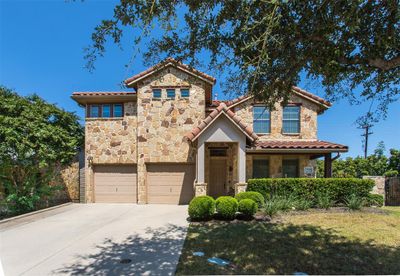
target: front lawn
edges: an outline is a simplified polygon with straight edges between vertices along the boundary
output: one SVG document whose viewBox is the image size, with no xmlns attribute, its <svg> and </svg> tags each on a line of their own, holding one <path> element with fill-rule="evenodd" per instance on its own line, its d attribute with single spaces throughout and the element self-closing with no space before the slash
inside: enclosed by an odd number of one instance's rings
<svg viewBox="0 0 400 276">
<path fill-rule="evenodd" d="M 310 274 L 400 274 L 400 207 L 390 207 L 388 211 L 374 212 L 359 211 L 355 212 L 344 211 L 338 212 L 332 211 L 328 212 L 314 211 L 295 213 L 289 213 L 278 217 L 271 222 L 241 221 L 226 222 L 222 221 L 215 221 L 191 223 L 177 270 L 177 274 L 292 274 L 299 272 Z M 231 261 L 232 265 L 224 267 L 208 263 L 206 258 L 217 257 Z M 192 256 L 195 251 L 204 251 L 205 256 Z"/>
</svg>

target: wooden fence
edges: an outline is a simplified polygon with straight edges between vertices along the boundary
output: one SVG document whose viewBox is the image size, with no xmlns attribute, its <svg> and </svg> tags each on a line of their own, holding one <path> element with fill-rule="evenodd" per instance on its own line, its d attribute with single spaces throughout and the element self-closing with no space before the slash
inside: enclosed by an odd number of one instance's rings
<svg viewBox="0 0 400 276">
<path fill-rule="evenodd" d="M 385 205 L 388 206 L 400 206 L 400 177 L 387 177 L 385 180 Z"/>
</svg>

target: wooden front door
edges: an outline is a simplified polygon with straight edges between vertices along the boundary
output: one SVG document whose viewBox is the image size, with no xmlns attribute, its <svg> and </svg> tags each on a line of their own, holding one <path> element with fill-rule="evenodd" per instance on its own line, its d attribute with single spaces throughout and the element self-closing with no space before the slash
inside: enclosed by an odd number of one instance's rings
<svg viewBox="0 0 400 276">
<path fill-rule="evenodd" d="M 211 158 L 210 162 L 209 179 L 208 189 L 209 195 L 215 198 L 220 197 L 218 196 L 226 195 L 225 189 L 227 180 L 227 159 L 225 158 Z"/>
</svg>

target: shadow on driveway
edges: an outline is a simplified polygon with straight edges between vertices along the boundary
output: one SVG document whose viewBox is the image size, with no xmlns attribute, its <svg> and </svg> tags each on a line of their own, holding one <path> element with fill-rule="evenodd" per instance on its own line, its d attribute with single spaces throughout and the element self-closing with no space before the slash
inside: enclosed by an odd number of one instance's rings
<svg viewBox="0 0 400 276">
<path fill-rule="evenodd" d="M 122 242 L 114 242 L 113 240 L 107 239 L 100 244 L 96 246 L 95 252 L 87 255 L 79 255 L 75 256 L 76 262 L 52 272 L 58 274 L 80 275 L 84 274 L 109 275 L 123 275 L 142 274 L 161 275 L 174 274 L 185 238 L 187 228 L 170 224 L 168 226 L 155 229 L 147 228 L 143 234 L 137 234 L 130 236 Z"/>
</svg>

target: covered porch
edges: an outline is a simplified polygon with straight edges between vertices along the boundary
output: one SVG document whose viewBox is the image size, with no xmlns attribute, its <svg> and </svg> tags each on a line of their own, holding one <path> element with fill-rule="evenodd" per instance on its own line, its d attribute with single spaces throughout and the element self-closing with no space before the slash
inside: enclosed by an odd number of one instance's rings
<svg viewBox="0 0 400 276">
<path fill-rule="evenodd" d="M 332 177 L 332 163 L 335 159 L 339 158 L 341 153 L 348 151 L 348 147 L 343 145 L 317 140 L 282 140 L 278 141 L 270 140 L 265 141 L 259 141 L 254 145 L 246 150 L 246 179 L 264 177 L 284 178 L 289 177 L 316 177 L 317 159 L 322 157 L 324 160 L 324 178 Z M 259 168 L 261 166 L 268 167 L 268 172 Z"/>
</svg>

